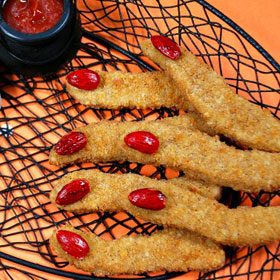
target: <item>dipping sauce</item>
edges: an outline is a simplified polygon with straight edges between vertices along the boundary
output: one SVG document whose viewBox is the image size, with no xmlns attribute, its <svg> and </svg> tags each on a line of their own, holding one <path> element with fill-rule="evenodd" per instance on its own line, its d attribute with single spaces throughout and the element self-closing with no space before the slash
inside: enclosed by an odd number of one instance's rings
<svg viewBox="0 0 280 280">
<path fill-rule="evenodd" d="M 35 34 L 44 32 L 50 29 L 56 25 L 62 17 L 64 5 L 62 0 L 7 0 L 3 8 L 2 12 L 3 18 L 8 25 L 14 29 L 20 32 L 28 34 Z"/>
</svg>

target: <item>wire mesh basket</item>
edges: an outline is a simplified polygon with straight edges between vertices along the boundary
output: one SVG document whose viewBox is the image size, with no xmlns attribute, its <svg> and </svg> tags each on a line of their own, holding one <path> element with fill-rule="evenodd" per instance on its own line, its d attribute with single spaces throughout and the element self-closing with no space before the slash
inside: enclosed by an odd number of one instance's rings
<svg viewBox="0 0 280 280">
<path fill-rule="evenodd" d="M 165 34 L 196 55 L 224 77 L 236 93 L 241 95 L 262 107 L 270 110 L 275 117 L 279 117 L 280 99 L 280 67 L 267 52 L 239 27 L 217 10 L 202 0 L 185 0 L 169 1 L 147 0 L 105 0 L 95 1 L 78 0 L 77 4 L 82 20 L 83 36 L 79 51 L 76 57 L 57 73 L 47 77 L 29 78 L 14 75 L 1 67 L 1 84 L 2 106 L 0 116 L 0 279 L 112 279 L 110 278 L 99 278 L 71 267 L 68 263 L 56 256 L 51 249 L 48 240 L 53 230 L 63 223 L 70 223 L 79 229 L 91 231 L 107 239 L 117 238 L 123 235 L 140 234 L 150 234 L 161 227 L 137 219 L 128 213 L 101 213 L 74 215 L 58 209 L 49 202 L 49 194 L 55 180 L 72 170 L 97 168 L 103 172 L 116 173 L 124 173 L 131 172 L 164 179 L 181 175 L 164 168 L 126 162 L 113 162 L 105 164 L 85 164 L 60 168 L 48 164 L 48 155 L 51 147 L 63 135 L 74 128 L 104 119 L 130 120 L 156 119 L 178 115 L 179 111 L 174 108 L 162 108 L 155 110 L 120 109 L 122 110 L 91 109 L 83 106 L 69 96 L 64 87 L 65 76 L 72 70 L 85 67 L 107 71 L 119 70 L 133 72 L 151 71 L 155 69 L 153 63 L 142 56 L 138 42 L 152 34 Z M 280 279 L 280 243 L 276 242 L 267 246 L 258 246 L 251 248 L 226 248 L 227 256 L 226 264 L 221 270 L 205 273 L 186 273 L 186 279 Z M 242 205 L 258 206 L 279 205 L 280 193 L 238 194 L 228 190 L 224 192 L 224 201 L 231 201 L 231 206 Z M 158 272 L 138 276 L 147 279 L 168 279 L 183 274 Z M 129 275 L 120 279 L 132 279 Z"/>
</svg>

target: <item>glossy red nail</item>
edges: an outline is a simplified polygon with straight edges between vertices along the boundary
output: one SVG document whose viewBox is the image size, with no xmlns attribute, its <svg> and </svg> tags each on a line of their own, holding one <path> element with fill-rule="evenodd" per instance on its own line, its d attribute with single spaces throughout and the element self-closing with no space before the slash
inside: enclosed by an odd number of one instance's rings
<svg viewBox="0 0 280 280">
<path fill-rule="evenodd" d="M 161 52 L 162 54 L 171 59 L 174 60 L 178 59 L 181 55 L 181 51 L 178 45 L 173 41 L 167 37 L 159 35 L 156 35 L 151 37 L 151 41 L 155 48 Z"/>
<path fill-rule="evenodd" d="M 87 143 L 87 139 L 84 133 L 73 131 L 66 135 L 61 138 L 54 148 L 55 152 L 60 155 L 70 155 L 82 149 L 86 146 Z"/>
<path fill-rule="evenodd" d="M 68 205 L 76 202 L 80 200 L 90 192 L 90 188 L 89 183 L 87 180 L 83 179 L 76 179 L 65 185 L 58 193 L 56 199 L 56 203 L 59 205 Z"/>
<path fill-rule="evenodd" d="M 65 230 L 58 230 L 56 234 L 57 239 L 60 245 L 64 251 L 73 257 L 77 259 L 83 259 L 86 257 L 90 250 L 89 246 L 87 242 L 84 238 L 77 234 L 73 232 Z"/>
<path fill-rule="evenodd" d="M 100 77 L 98 73 L 94 71 L 87 69 L 80 69 L 82 70 L 78 70 L 71 72 L 72 73 L 68 74 L 67 79 L 68 83 L 77 88 L 85 90 L 93 90 L 97 88 L 100 82 Z"/>
<path fill-rule="evenodd" d="M 130 147 L 143 153 L 150 154 L 156 153 L 158 151 L 159 147 L 159 142 L 156 136 L 153 134 L 149 132 L 145 131 L 137 131 L 135 132 L 129 133 L 129 134 L 125 136 L 124 140 L 126 144 Z"/>
<path fill-rule="evenodd" d="M 129 201 L 135 206 L 146 209 L 157 211 L 162 209 L 165 208 L 166 202 L 166 196 L 160 191 L 154 189 L 144 188 L 143 189 L 139 189 L 134 191 L 129 194 Z"/>
</svg>

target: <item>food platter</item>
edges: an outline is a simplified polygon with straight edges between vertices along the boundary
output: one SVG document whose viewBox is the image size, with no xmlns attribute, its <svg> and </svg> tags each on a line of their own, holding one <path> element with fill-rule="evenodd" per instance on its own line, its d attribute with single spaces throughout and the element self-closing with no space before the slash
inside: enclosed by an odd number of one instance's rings
<svg viewBox="0 0 280 280">
<path fill-rule="evenodd" d="M 116 238 L 125 234 L 149 234 L 155 230 L 157 226 L 137 220 L 128 213 L 106 213 L 75 215 L 57 209 L 49 200 L 49 194 L 55 180 L 70 171 L 78 169 L 82 166 L 67 166 L 59 169 L 48 164 L 48 155 L 51 148 L 64 133 L 83 125 L 104 119 L 129 120 L 153 119 L 179 115 L 178 110 L 165 108 L 154 110 L 133 110 L 123 109 L 118 111 L 89 109 L 81 105 L 65 92 L 64 83 L 65 77 L 70 71 L 84 67 L 108 71 L 117 70 L 133 72 L 151 71 L 157 66 L 142 56 L 138 42 L 152 34 L 163 33 L 177 41 L 182 46 L 190 50 L 224 77 L 237 93 L 257 104 L 270 110 L 275 116 L 279 116 L 280 67 L 267 52 L 239 27 L 204 1 L 180 1 L 173 4 L 155 1 L 119 1 L 106 1 L 94 2 L 85 0 L 76 2 L 81 15 L 83 38 L 77 56 L 55 75 L 38 78 L 29 78 L 13 74 L 3 69 L 1 75 L 2 108 L 0 114 L 1 153 L 0 158 L 0 195 L 1 239 L 0 243 L 1 273 L 8 279 L 66 279 L 100 279 L 75 269 L 54 254 L 49 245 L 49 238 L 53 230 L 61 224 L 68 222 L 80 229 L 87 229 L 105 238 Z M 275 243 L 270 245 L 239 249 L 227 248 L 228 261 L 224 268 L 215 272 L 195 274 L 188 273 L 189 279 L 225 279 L 250 276 L 254 279 L 277 279 L 280 270 L 279 257 L 279 244 Z M 99 165 L 83 164 L 84 169 L 96 168 L 106 172 L 115 173 L 133 172 L 163 178 L 179 175 L 168 172 L 162 167 L 156 168 L 139 164 L 113 162 Z M 231 200 L 231 205 L 279 205 L 279 193 L 239 194 L 227 191 L 224 196 L 224 200 Z M 140 276 L 149 279 L 169 279 L 182 273 L 155 273 Z"/>
</svg>

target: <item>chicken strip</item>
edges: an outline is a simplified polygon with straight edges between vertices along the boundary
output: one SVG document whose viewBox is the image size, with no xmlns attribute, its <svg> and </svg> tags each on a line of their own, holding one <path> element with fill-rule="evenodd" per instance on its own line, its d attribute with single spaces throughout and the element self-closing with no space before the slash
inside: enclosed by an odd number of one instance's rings
<svg viewBox="0 0 280 280">
<path fill-rule="evenodd" d="M 132 73 L 123 73 L 119 71 L 111 72 L 96 71 L 100 77 L 100 85 L 94 90 L 85 90 L 79 89 L 73 86 L 66 80 L 67 91 L 76 99 L 85 105 L 97 108 L 119 109 L 124 107 L 131 108 L 138 108 L 143 109 L 147 108 L 174 107 L 181 109 L 188 109 L 188 105 L 185 97 L 181 95 L 171 78 L 170 78 L 162 72 Z"/>
<path fill-rule="evenodd" d="M 73 180 L 83 178 L 88 180 L 91 190 L 82 200 L 66 206 L 58 206 L 68 211 L 79 213 L 98 211 L 127 211 L 133 215 L 142 219 L 155 223 L 187 230 L 197 233 L 224 245 L 243 246 L 249 246 L 259 244 L 266 244 L 272 241 L 280 240 L 280 225 L 279 221 L 280 211 L 280 207 L 240 207 L 236 209 L 231 209 L 213 199 L 205 197 L 188 190 L 185 186 L 173 185 L 171 181 L 164 181 L 147 178 L 134 174 L 107 174 L 92 170 L 74 172 L 65 176 L 57 182 L 57 187 L 51 192 L 51 200 L 54 204 L 57 194 L 61 188 Z M 166 205 L 164 209 L 158 211 L 154 211 L 140 208 L 131 204 L 128 197 L 131 192 L 143 188 L 155 189 L 161 191 L 166 197 Z"/>
<path fill-rule="evenodd" d="M 275 118 L 271 114 L 268 110 L 261 110 L 261 108 L 249 102 L 243 98 L 233 93 L 231 88 L 226 84 L 225 80 L 205 64 L 201 62 L 192 54 L 182 49 L 182 53 L 180 58 L 176 60 L 172 60 L 162 54 L 155 48 L 150 40 L 146 40 L 141 45 L 144 54 L 157 63 L 165 70 L 165 74 L 171 77 L 181 93 L 185 93 L 186 102 L 191 105 L 199 116 L 205 123 L 209 127 L 218 134 L 224 135 L 238 143 L 244 146 L 256 149 L 273 152 L 280 152 L 280 122 Z"/>
<path fill-rule="evenodd" d="M 148 108 L 175 107 L 179 109 L 190 110 L 188 118 L 193 120 L 193 125 L 202 131 L 212 135 L 216 134 L 210 127 L 206 126 L 204 122 L 190 107 L 185 97 L 174 84 L 171 78 L 170 78 L 162 72 L 134 73 L 123 73 L 119 71 L 111 72 L 96 71 L 100 76 L 101 82 L 97 89 L 93 90 L 84 90 L 76 88 L 66 81 L 67 90 L 72 97 L 76 99 L 82 104 L 96 108 L 119 109 L 125 107 L 133 109 L 134 108 L 138 108 L 143 109 Z"/>
<path fill-rule="evenodd" d="M 127 181 L 130 177 L 132 181 L 138 180 L 139 184 L 148 186 L 150 183 L 153 184 L 153 182 L 160 182 L 157 184 L 165 185 L 167 184 L 184 189 L 188 189 L 188 190 L 198 194 L 209 198 L 210 199 L 215 199 L 217 200 L 221 198 L 221 188 L 217 186 L 213 185 L 208 185 L 202 182 L 192 180 L 185 177 L 176 178 L 167 180 L 160 179 L 154 179 L 140 175 L 129 173 L 121 174 L 127 176 L 121 176 L 115 177 L 105 175 L 108 173 L 103 173 L 99 171 L 92 169 L 94 170 L 82 170 L 71 173 L 72 175 L 68 174 L 69 177 L 73 176 L 73 180 L 76 178 L 86 178 L 88 177 L 96 179 L 96 182 L 101 183 L 103 179 L 114 178 L 120 178 Z M 56 188 L 51 191 L 50 198 L 53 203 L 59 189 Z M 58 187 L 61 186 L 61 182 L 59 179 L 57 186 Z M 110 173 L 107 175 L 115 175 Z"/>
<path fill-rule="evenodd" d="M 107 241 L 91 233 L 85 233 L 75 229 L 71 226 L 67 225 L 62 228 L 62 230 L 67 230 L 80 235 L 86 240 L 90 248 L 89 254 L 82 260 L 75 259 L 64 251 L 58 242 L 54 232 L 50 239 L 50 244 L 59 257 L 66 259 L 71 264 L 85 271 L 91 272 L 98 276 L 102 276 L 118 274 L 138 274 L 146 272 L 159 271 L 186 271 L 190 270 L 205 271 L 216 269 L 224 265 L 225 261 L 225 252 L 217 245 L 211 241 L 188 232 L 178 230 L 168 229 L 155 233 L 150 236 L 145 236 L 141 235 L 135 236 L 126 236 L 116 240 Z"/>
<path fill-rule="evenodd" d="M 170 119 L 166 119 L 158 121 L 126 122 L 104 121 L 76 129 L 85 134 L 88 142 L 83 149 L 71 155 L 58 155 L 53 148 L 49 156 L 50 163 L 61 166 L 72 163 L 81 162 L 103 162 L 124 160 L 149 164 L 164 165 L 168 167 L 180 169 L 184 171 L 188 177 L 197 180 L 202 180 L 220 186 L 229 186 L 239 191 L 257 192 L 261 190 L 271 191 L 279 189 L 280 183 L 280 154 L 276 154 L 259 151 L 243 151 L 228 146 L 224 143 L 213 137 L 194 129 L 187 129 L 186 121 L 183 121 L 182 128 L 177 118 L 177 126 L 170 125 Z M 147 131 L 153 133 L 158 139 L 160 143 L 159 150 L 154 154 L 145 154 L 131 148 L 125 144 L 124 137 L 128 134 L 135 131 Z"/>
<path fill-rule="evenodd" d="M 69 94 L 83 105 L 95 108 L 120 109 L 125 107 L 133 109 L 134 108 L 143 109 L 150 108 L 171 107 L 175 107 L 179 109 L 189 110 L 189 118 L 193 118 L 193 125 L 200 130 L 209 134 L 210 135 L 215 135 L 214 131 L 205 125 L 204 121 L 190 108 L 184 97 L 180 95 L 178 88 L 174 86 L 171 78 L 170 78 L 162 72 L 132 73 L 123 73 L 119 71 L 112 72 L 96 71 L 99 75 L 101 81 L 99 86 L 94 90 L 85 90 L 74 87 L 66 80 L 66 87 Z"/>
</svg>

